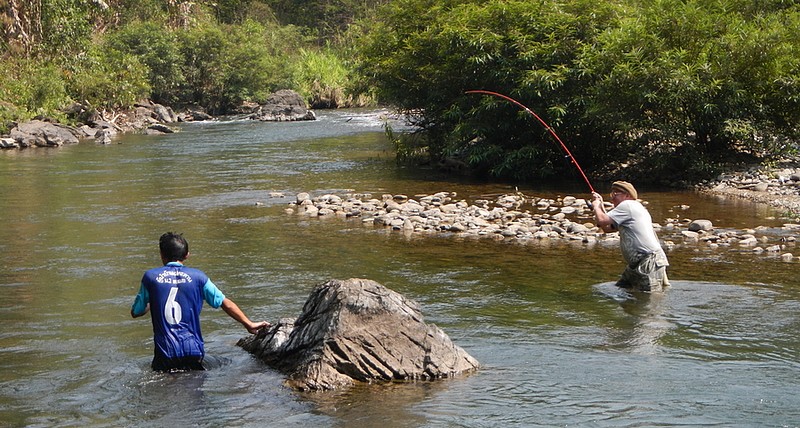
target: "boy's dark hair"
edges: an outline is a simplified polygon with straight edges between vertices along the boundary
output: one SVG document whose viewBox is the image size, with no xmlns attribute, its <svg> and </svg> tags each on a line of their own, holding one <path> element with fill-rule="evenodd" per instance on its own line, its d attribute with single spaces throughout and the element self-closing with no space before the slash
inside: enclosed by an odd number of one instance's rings
<svg viewBox="0 0 800 428">
<path fill-rule="evenodd" d="M 159 247 L 162 257 L 169 261 L 182 261 L 187 258 L 189 251 L 189 245 L 185 238 L 180 234 L 168 232 L 162 235 L 159 240 Z"/>
</svg>

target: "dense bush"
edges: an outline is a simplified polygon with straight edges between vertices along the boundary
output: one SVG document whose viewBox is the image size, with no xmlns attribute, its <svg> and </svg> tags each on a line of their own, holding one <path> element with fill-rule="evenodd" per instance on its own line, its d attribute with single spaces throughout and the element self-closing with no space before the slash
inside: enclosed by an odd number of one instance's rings
<svg viewBox="0 0 800 428">
<path fill-rule="evenodd" d="M 323 50 L 316 50 L 300 49 L 298 59 L 293 64 L 292 77 L 295 87 L 301 88 L 302 94 L 305 98 L 311 100 L 313 105 L 328 107 L 341 107 L 349 104 L 345 97 L 344 90 L 348 84 L 350 72 L 346 67 L 343 60 L 329 49 Z"/>
<path fill-rule="evenodd" d="M 150 86 L 147 79 L 147 67 L 140 62 L 135 56 L 111 49 L 105 49 L 99 45 L 95 45 L 77 59 L 64 66 L 67 76 L 66 81 L 70 96 L 74 101 L 85 102 L 97 109 L 115 109 L 128 107 L 137 101 L 146 98 L 150 92 Z"/>
<path fill-rule="evenodd" d="M 351 97 L 348 63 L 337 57 L 340 50 L 331 45 L 321 48 L 301 27 L 279 24 L 266 2 L 259 0 L 200 0 L 196 1 L 108 0 L 101 2 L 74 0 L 37 0 L 33 2 L 9 3 L 1 10 L 0 68 L 8 78 L 0 83 L 0 127 L 0 132 L 6 132 L 11 121 L 26 120 L 36 115 L 63 116 L 61 110 L 73 101 L 87 102 L 98 109 L 125 109 L 144 97 L 168 105 L 199 104 L 214 113 L 227 113 L 245 101 L 262 102 L 275 90 L 289 88 L 305 94 L 309 101 L 334 94 L 338 100 Z"/>
<path fill-rule="evenodd" d="M 108 49 L 122 52 L 135 56 L 139 62 L 147 67 L 147 76 L 151 89 L 150 97 L 157 103 L 170 103 L 176 101 L 178 96 L 178 89 L 186 82 L 181 67 L 181 58 L 177 35 L 167 25 L 152 21 L 134 21 L 108 34 L 105 45 Z"/>
<path fill-rule="evenodd" d="M 0 82 L 0 117 L 2 130 L 7 130 L 14 120 L 26 120 L 38 115 L 51 115 L 67 103 L 69 99 L 61 71 L 58 67 L 28 59 L 18 59 L 0 62 L 0 72 L 4 77 Z"/>
<path fill-rule="evenodd" d="M 509 1 L 399 0 L 385 6 L 363 42 L 363 69 L 385 102 L 401 106 L 426 132 L 428 138 L 408 152 L 429 154 L 432 161 L 461 162 L 477 171 L 496 176 L 523 179 L 574 171 L 542 126 L 514 106 L 501 100 L 463 95 L 467 89 L 489 89 L 515 97 L 540 114 L 567 141 L 583 165 L 597 171 L 649 179 L 669 176 L 713 173 L 716 163 L 738 155 L 774 156 L 794 149 L 798 131 L 794 124 L 800 120 L 798 58 L 800 27 L 798 7 L 781 2 L 762 2 L 679 0 L 603 2 L 580 0 L 557 2 L 551 0 Z"/>
</svg>

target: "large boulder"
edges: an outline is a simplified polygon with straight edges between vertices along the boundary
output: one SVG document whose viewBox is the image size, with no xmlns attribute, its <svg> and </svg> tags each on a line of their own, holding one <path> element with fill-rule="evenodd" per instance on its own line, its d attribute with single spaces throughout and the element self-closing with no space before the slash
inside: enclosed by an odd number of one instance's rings
<svg viewBox="0 0 800 428">
<path fill-rule="evenodd" d="M 66 144 L 74 144 L 79 142 L 78 132 L 73 128 L 61 124 L 37 120 L 19 124 L 11 130 L 10 137 L 21 147 L 29 147 L 33 146 L 44 147 L 57 147 Z"/>
<path fill-rule="evenodd" d="M 302 390 L 329 390 L 351 385 L 355 382 L 367 382 L 429 380 L 444 378 L 475 370 L 479 367 L 479 363 L 458 346 L 437 326 L 425 324 L 417 304 L 374 281 L 364 279 L 332 280 L 319 285 L 313 290 L 297 320 L 285 319 L 255 335 L 241 339 L 238 345 L 257 356 L 269 365 L 287 374 L 287 385 Z"/>
<path fill-rule="evenodd" d="M 306 101 L 297 92 L 290 90 L 280 90 L 270 95 L 265 104 L 259 106 L 249 118 L 264 121 L 286 121 L 315 120 L 316 118 L 313 111 L 307 109 Z"/>
</svg>

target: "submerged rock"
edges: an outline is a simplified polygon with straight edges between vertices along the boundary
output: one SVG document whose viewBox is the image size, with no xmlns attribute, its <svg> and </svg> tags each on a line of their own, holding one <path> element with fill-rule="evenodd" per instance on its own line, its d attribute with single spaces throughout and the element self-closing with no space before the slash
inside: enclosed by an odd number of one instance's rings
<svg viewBox="0 0 800 428">
<path fill-rule="evenodd" d="M 348 386 L 356 382 L 430 380 L 449 377 L 478 369 L 480 363 L 456 345 L 438 326 L 426 324 L 416 303 L 374 281 L 363 279 L 330 280 L 317 286 L 310 295 L 300 316 L 295 320 L 285 319 L 255 335 L 241 339 L 237 344 L 269 365 L 288 374 L 287 385 L 302 390 L 328 390 Z"/>
</svg>

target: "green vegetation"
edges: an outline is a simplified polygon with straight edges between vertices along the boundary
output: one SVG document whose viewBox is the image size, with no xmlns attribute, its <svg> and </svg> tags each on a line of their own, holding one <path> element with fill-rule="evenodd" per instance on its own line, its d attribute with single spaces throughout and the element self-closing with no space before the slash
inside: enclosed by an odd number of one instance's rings
<svg viewBox="0 0 800 428">
<path fill-rule="evenodd" d="M 0 67 L 8 78 L 0 80 L 0 131 L 7 131 L 11 123 L 41 115 L 66 120 L 62 110 L 73 102 L 82 102 L 100 110 L 126 109 L 142 98 L 173 106 L 200 105 L 213 114 L 227 114 L 246 102 L 264 102 L 269 94 L 279 89 L 293 89 L 306 96 L 309 102 L 328 100 L 331 107 L 373 102 L 364 93 L 354 93 L 356 78 L 342 53 L 350 48 L 336 41 L 319 46 L 315 33 L 306 28 L 279 22 L 267 1 L 251 0 L 192 1 L 163 0 L 0 0 L 2 27 Z"/>
<path fill-rule="evenodd" d="M 0 131 L 7 130 L 10 122 L 44 115 L 66 120 L 61 110 L 76 100 L 104 110 L 126 109 L 142 98 L 174 106 L 196 104 L 221 115 L 247 102 L 262 102 L 275 90 L 287 88 L 300 92 L 315 108 L 363 105 L 375 100 L 400 108 L 422 131 L 411 135 L 392 135 L 400 159 L 427 162 L 482 175 L 515 180 L 533 180 L 576 173 L 545 128 L 516 106 L 497 98 L 464 94 L 469 89 L 486 89 L 506 94 L 524 103 L 552 126 L 593 176 L 623 177 L 639 181 L 692 182 L 714 174 L 727 164 L 749 160 L 771 161 L 796 152 L 800 118 L 800 5 L 780 0 L 395 0 L 71 0 L 0 0 L 0 68 L 7 77 L 0 82 Z"/>
<path fill-rule="evenodd" d="M 785 1 L 694 0 L 622 1 L 483 0 L 479 1 L 397 0 L 383 8 L 365 36 L 363 71 L 384 101 L 408 111 L 425 132 L 399 144 L 399 153 L 449 165 L 464 165 L 477 173 L 518 180 L 530 180 L 575 172 L 542 126 L 511 104 L 495 98 L 463 94 L 468 89 L 492 90 L 517 98 L 550 123 L 585 167 L 596 175 L 623 176 L 636 180 L 693 181 L 711 175 L 727 162 L 773 158 L 796 151 L 800 111 L 800 7 Z"/>
</svg>

